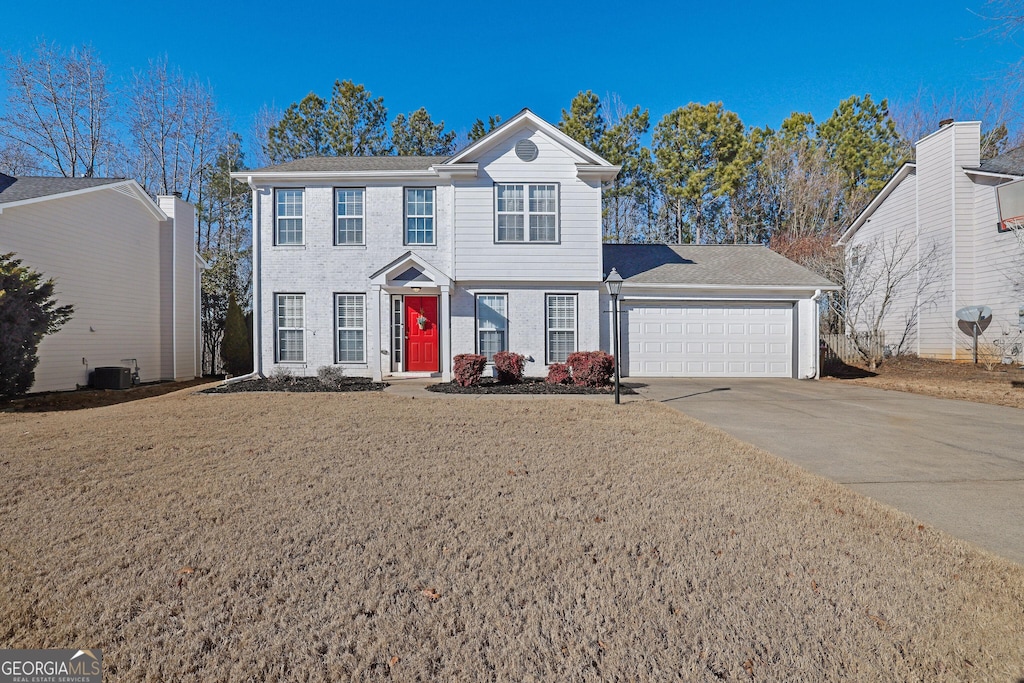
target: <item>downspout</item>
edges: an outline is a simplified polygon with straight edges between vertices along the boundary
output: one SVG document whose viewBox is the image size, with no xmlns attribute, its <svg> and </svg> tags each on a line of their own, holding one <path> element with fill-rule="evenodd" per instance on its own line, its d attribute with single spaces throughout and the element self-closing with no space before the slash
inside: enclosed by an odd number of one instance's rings
<svg viewBox="0 0 1024 683">
<path fill-rule="evenodd" d="M 811 374 L 811 379 L 820 379 L 820 357 L 821 353 L 820 334 L 820 318 L 819 301 L 822 294 L 822 289 L 816 289 L 812 297 L 813 313 L 813 318 L 814 322 L 813 327 L 814 332 L 813 343 L 814 347 L 813 352 L 813 371 Z"/>
<path fill-rule="evenodd" d="M 178 333 L 176 312 L 178 303 L 177 298 L 177 282 L 178 276 L 176 267 L 177 255 L 176 245 L 178 228 L 178 216 L 177 211 L 178 207 L 174 205 L 174 216 L 171 220 L 171 234 L 172 242 L 171 246 L 172 256 L 172 269 L 171 267 L 172 287 L 171 323 L 172 359 L 172 381 L 176 381 L 178 377 L 177 368 L 177 335 Z M 172 203 L 175 201 L 176 197 L 172 195 Z"/>
<path fill-rule="evenodd" d="M 951 266 L 951 309 L 952 319 L 956 319 L 955 314 L 957 307 L 957 241 L 956 218 L 956 131 L 955 126 L 952 132 L 951 169 L 951 252 L 952 261 Z M 951 338 L 951 360 L 957 360 L 956 327 L 954 326 Z"/>
<path fill-rule="evenodd" d="M 253 372 L 225 380 L 224 385 L 229 385 L 248 380 L 265 378 L 262 368 L 261 300 L 260 277 L 261 267 L 260 236 L 260 228 L 261 224 L 258 199 L 258 191 L 250 175 L 246 180 L 252 191 L 252 228 L 253 260 L 252 276 L 253 306 Z"/>
</svg>

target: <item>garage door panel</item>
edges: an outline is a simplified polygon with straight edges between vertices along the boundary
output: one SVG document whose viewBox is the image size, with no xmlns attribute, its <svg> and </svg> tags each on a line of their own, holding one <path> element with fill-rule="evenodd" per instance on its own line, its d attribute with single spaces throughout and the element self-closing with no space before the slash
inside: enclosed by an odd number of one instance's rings
<svg viewBox="0 0 1024 683">
<path fill-rule="evenodd" d="M 630 376 L 653 376 L 792 377 L 792 328 L 793 308 L 791 304 L 733 305 L 705 305 L 693 303 L 672 305 L 624 306 L 623 330 L 627 332 L 625 365 Z"/>
</svg>

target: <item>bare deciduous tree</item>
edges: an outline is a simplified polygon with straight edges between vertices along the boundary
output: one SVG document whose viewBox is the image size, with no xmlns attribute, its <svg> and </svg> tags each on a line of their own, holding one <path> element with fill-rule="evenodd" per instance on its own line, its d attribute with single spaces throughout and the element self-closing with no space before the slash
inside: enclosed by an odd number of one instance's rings
<svg viewBox="0 0 1024 683">
<path fill-rule="evenodd" d="M 151 62 L 148 71 L 134 73 L 128 96 L 129 106 L 126 124 L 135 150 L 129 155 L 128 164 L 133 176 L 152 194 L 170 194 L 178 191 L 186 201 L 201 201 L 201 175 L 214 158 L 222 124 L 210 87 L 195 78 L 186 78 L 180 70 L 170 66 L 165 57 Z"/>
<path fill-rule="evenodd" d="M 41 162 L 39 171 L 54 173 L 67 177 L 91 177 L 104 174 L 112 158 L 115 136 L 111 123 L 112 105 L 106 70 L 90 47 L 85 46 L 64 51 L 54 43 L 39 42 L 34 56 L 26 58 L 19 54 L 8 55 L 5 70 L 9 92 L 6 110 L 0 118 L 0 136 L 8 140 L 7 158 L 19 160 L 12 165 L 20 168 L 25 160 L 34 158 Z"/>
<path fill-rule="evenodd" d="M 919 245 L 914 237 L 903 230 L 889 239 L 876 238 L 863 241 L 848 247 L 841 274 L 841 293 L 829 301 L 837 318 L 841 319 L 857 350 L 868 364 L 870 369 L 875 369 L 882 359 L 882 348 L 875 341 L 886 332 L 885 345 L 895 355 L 905 353 L 916 332 L 920 313 L 932 307 L 939 293 L 939 274 L 936 270 L 938 244 Z"/>
</svg>

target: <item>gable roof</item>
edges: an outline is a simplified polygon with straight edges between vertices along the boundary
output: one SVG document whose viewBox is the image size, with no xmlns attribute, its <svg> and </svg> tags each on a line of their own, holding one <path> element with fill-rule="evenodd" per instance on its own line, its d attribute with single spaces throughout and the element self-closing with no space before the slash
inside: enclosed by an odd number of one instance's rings
<svg viewBox="0 0 1024 683">
<path fill-rule="evenodd" d="M 15 202 L 61 194 L 113 184 L 126 182 L 124 178 L 80 178 L 20 176 L 16 177 L 0 174 L 0 204 Z"/>
<path fill-rule="evenodd" d="M 1024 176 L 1024 146 L 1021 146 L 1007 152 L 991 159 L 985 160 L 975 169 L 970 169 L 989 173 L 1010 175 L 1017 176 Z"/>
<path fill-rule="evenodd" d="M 701 288 L 714 287 L 733 288 L 837 289 L 836 285 L 814 272 L 761 245 L 634 245 L 604 244 L 603 249 L 603 267 L 606 274 L 615 268 L 628 285 L 645 286 L 671 286 Z"/>
<path fill-rule="evenodd" d="M 885 185 L 843 233 L 836 244 L 842 246 L 862 227 L 877 209 L 900 184 L 906 177 L 912 173 L 916 174 L 916 163 L 908 162 L 902 165 Z"/>
<path fill-rule="evenodd" d="M 14 177 L 0 173 L 0 213 L 8 208 L 97 191 L 110 189 L 115 190 L 142 203 L 157 221 L 168 220 L 167 216 L 158 205 L 135 180 L 122 178 L 80 178 L 22 176 Z"/>
<path fill-rule="evenodd" d="M 441 166 L 454 166 L 475 161 L 482 151 L 490 148 L 526 128 L 533 128 L 539 130 L 582 161 L 577 164 L 578 171 L 594 173 L 603 180 L 612 180 L 621 168 L 612 164 L 596 153 L 567 135 L 558 128 L 535 114 L 525 107 L 516 115 L 445 161 Z"/>
<path fill-rule="evenodd" d="M 241 176 L 247 173 L 261 173 L 271 171 L 314 172 L 403 171 L 414 171 L 429 170 L 433 165 L 443 163 L 449 157 L 441 156 L 340 156 L 336 157 L 318 156 L 291 161 L 248 171 L 240 171 Z"/>
</svg>

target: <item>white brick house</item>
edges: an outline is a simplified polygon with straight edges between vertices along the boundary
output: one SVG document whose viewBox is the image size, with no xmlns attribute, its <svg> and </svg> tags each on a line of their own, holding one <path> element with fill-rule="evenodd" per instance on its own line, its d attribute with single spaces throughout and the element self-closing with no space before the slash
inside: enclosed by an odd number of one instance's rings
<svg viewBox="0 0 1024 683">
<path fill-rule="evenodd" d="M 609 309 L 602 282 L 610 268 L 602 251 L 601 184 L 614 178 L 619 169 L 526 109 L 453 157 L 317 157 L 235 174 L 253 189 L 255 372 L 266 375 L 281 369 L 300 375 L 315 375 L 321 366 L 339 365 L 349 374 L 376 378 L 425 372 L 449 379 L 454 355 L 509 350 L 528 356 L 527 375 L 540 376 L 574 350 L 611 350 Z M 623 303 L 631 287 L 658 291 L 655 301 L 693 304 L 695 294 L 712 299 L 720 314 L 740 301 L 767 302 L 782 309 L 784 345 L 775 351 L 786 362 L 772 366 L 777 376 L 814 376 L 814 354 L 800 350 L 816 346 L 809 318 L 795 313 L 799 299 L 809 306 L 815 290 L 832 285 L 801 270 L 796 284 L 784 280 L 800 268 L 772 253 L 766 260 L 788 264 L 770 282 L 710 284 L 647 285 L 626 280 Z M 629 270 L 628 251 L 618 251 L 615 266 Z M 770 364 L 758 362 L 748 366 L 756 374 Z M 761 341 L 742 352 L 760 353 Z"/>
</svg>

